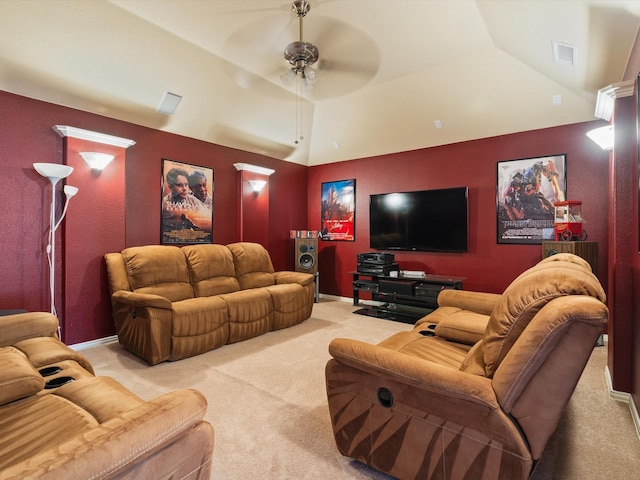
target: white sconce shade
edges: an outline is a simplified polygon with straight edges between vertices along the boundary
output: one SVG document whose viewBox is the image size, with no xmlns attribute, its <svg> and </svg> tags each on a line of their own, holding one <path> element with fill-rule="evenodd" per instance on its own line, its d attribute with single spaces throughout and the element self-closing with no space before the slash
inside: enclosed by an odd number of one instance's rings
<svg viewBox="0 0 640 480">
<path fill-rule="evenodd" d="M 69 176 L 73 171 L 73 167 L 67 165 L 48 163 L 34 163 L 33 166 L 36 171 L 42 176 L 48 178 L 53 185 L 54 185 L 60 180 Z"/>
<path fill-rule="evenodd" d="M 586 133 L 587 136 L 604 150 L 609 151 L 613 149 L 614 143 L 614 130 L 612 124 L 607 126 L 598 128 L 590 131 Z"/>
<path fill-rule="evenodd" d="M 114 155 L 96 152 L 80 152 L 80 154 L 92 170 L 102 170 L 114 159 Z"/>
<path fill-rule="evenodd" d="M 78 192 L 78 187 L 71 186 L 69 185 L 65 185 L 63 189 L 65 196 L 69 199 L 76 195 Z"/>
<path fill-rule="evenodd" d="M 249 180 L 249 182 L 252 188 L 253 192 L 257 193 L 261 191 L 263 189 L 267 182 L 264 180 Z"/>
</svg>

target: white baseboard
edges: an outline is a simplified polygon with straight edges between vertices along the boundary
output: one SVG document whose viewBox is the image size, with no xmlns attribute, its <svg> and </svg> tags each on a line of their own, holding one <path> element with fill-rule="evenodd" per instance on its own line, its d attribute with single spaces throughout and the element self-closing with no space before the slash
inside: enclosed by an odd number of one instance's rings
<svg viewBox="0 0 640 480">
<path fill-rule="evenodd" d="M 640 441 L 640 417 L 636 408 L 634 401 L 629 393 L 613 390 L 611 377 L 610 372 L 607 365 L 605 368 L 605 377 L 609 395 L 613 400 L 619 401 L 628 404 L 633 422 L 639 439 Z"/>
<path fill-rule="evenodd" d="M 80 343 L 68 346 L 72 349 L 76 351 L 80 351 L 89 348 L 102 345 L 106 345 L 118 341 L 116 334 L 112 336 L 106 337 L 90 341 Z"/>
</svg>

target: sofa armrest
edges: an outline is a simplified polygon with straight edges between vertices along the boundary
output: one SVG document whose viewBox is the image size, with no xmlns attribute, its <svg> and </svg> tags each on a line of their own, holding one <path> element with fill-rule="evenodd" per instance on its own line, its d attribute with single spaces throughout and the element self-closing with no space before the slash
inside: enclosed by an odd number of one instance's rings
<svg viewBox="0 0 640 480">
<path fill-rule="evenodd" d="M 47 312 L 28 312 L 4 316 L 0 316 L 0 346 L 9 346 L 26 339 L 38 337 L 55 337 L 58 326 L 58 318 Z"/>
<path fill-rule="evenodd" d="M 366 372 L 375 376 L 387 378 L 415 388 L 447 397 L 472 403 L 487 411 L 497 409 L 499 405 L 492 387 L 490 379 L 465 373 L 458 370 L 382 347 L 355 340 L 338 338 L 333 340 L 329 346 L 329 352 L 334 359 L 346 365 Z"/>
<path fill-rule="evenodd" d="M 172 307 L 172 302 L 166 298 L 158 295 L 139 293 L 121 290 L 113 293 L 112 297 L 112 301 L 138 307 L 147 307 L 165 309 L 170 310 Z"/>
<path fill-rule="evenodd" d="M 184 477 L 192 471 L 201 470 L 202 475 L 197 475 L 192 478 L 209 478 L 213 445 L 213 428 L 202 420 L 207 407 L 205 398 L 196 390 L 177 390 L 121 414 L 88 431 L 82 433 L 65 442 L 0 472 L 0 480 L 30 478 L 80 480 L 91 478 L 155 478 Z M 170 447 L 177 442 L 182 442 L 178 452 Z M 187 438 L 195 434 L 199 440 L 195 444 Z"/>
<path fill-rule="evenodd" d="M 309 273 L 289 271 L 278 271 L 273 274 L 276 284 L 288 284 L 295 283 L 299 284 L 303 286 L 309 285 L 313 283 L 315 279 L 314 275 Z"/>
<path fill-rule="evenodd" d="M 490 315 L 501 296 L 500 294 L 452 289 L 447 289 L 440 292 L 437 299 L 439 306 L 446 306 L 457 307 L 464 310 L 468 310 L 475 313 L 486 315 Z"/>
</svg>

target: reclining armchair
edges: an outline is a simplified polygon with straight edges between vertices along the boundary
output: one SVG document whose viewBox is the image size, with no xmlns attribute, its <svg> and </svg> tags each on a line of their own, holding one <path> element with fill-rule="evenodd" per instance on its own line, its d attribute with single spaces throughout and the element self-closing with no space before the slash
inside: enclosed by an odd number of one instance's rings
<svg viewBox="0 0 640 480">
<path fill-rule="evenodd" d="M 515 279 L 501 295 L 457 290 L 443 291 L 438 298 L 439 308 L 417 322 L 412 330 L 396 334 L 376 345 L 348 339 L 334 339 L 329 346 L 331 357 L 326 367 L 326 384 L 330 414 L 336 444 L 342 454 L 400 479 L 527 479 L 531 474 L 558 422 L 608 318 L 604 291 L 586 261 L 571 254 L 560 254 L 544 260 Z"/>
<path fill-rule="evenodd" d="M 207 404 L 206 399 L 197 391 L 190 389 L 172 391 L 152 400 L 145 401 L 110 377 L 95 376 L 93 368 L 87 359 L 57 339 L 58 319 L 49 313 L 31 312 L 0 317 L 0 467 L 0 480 L 49 479 L 81 480 L 92 479 L 175 479 L 206 480 L 210 479 L 214 439 L 213 426 L 204 420 Z"/>
</svg>

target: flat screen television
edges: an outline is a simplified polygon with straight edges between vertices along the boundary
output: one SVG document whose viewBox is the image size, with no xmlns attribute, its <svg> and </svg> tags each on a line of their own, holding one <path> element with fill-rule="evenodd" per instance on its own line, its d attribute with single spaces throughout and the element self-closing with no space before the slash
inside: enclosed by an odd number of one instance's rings
<svg viewBox="0 0 640 480">
<path fill-rule="evenodd" d="M 370 195 L 370 247 L 379 250 L 397 250 L 443 252 L 464 252 L 468 250 L 468 186 L 451 188 L 379 194 Z"/>
</svg>

